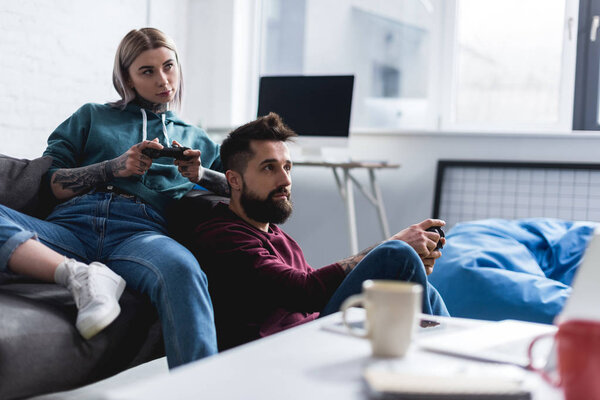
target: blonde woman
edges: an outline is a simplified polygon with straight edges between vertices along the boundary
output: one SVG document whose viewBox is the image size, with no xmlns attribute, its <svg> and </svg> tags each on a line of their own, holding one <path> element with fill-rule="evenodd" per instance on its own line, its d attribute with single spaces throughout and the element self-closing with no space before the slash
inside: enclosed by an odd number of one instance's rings
<svg viewBox="0 0 600 400">
<path fill-rule="evenodd" d="M 0 269 L 59 283 L 69 288 L 79 309 L 76 326 L 85 338 L 90 338 L 110 324 L 120 313 L 118 301 L 125 285 L 148 295 L 159 312 L 169 367 L 175 367 L 215 353 L 217 349 L 212 306 L 208 292 L 206 278 L 194 256 L 186 248 L 167 236 L 164 212 L 169 203 L 181 197 L 198 183 L 224 195 L 229 190 L 223 175 L 213 170 L 222 170 L 218 145 L 211 141 L 203 130 L 183 122 L 175 113 L 181 102 L 183 80 L 178 54 L 173 41 L 156 28 L 131 30 L 121 41 L 115 58 L 113 83 L 121 99 L 111 104 L 85 104 L 50 134 L 45 154 L 54 158 L 46 180 L 59 203 L 46 220 L 39 220 L 0 205 Z M 160 150 L 175 146 L 186 147 L 183 160 L 167 157 L 151 158 L 147 149 Z"/>
</svg>

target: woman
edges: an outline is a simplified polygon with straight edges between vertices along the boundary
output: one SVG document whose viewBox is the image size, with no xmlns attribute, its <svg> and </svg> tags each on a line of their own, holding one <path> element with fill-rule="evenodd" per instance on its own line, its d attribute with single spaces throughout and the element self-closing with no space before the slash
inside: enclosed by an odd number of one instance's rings
<svg viewBox="0 0 600 400">
<path fill-rule="evenodd" d="M 118 301 L 124 287 L 123 278 L 131 288 L 147 294 L 159 312 L 169 367 L 175 367 L 215 353 L 217 349 L 212 307 L 205 276 L 195 258 L 186 248 L 167 236 L 164 210 L 169 203 L 181 197 L 197 183 L 223 194 L 227 187 L 223 175 L 208 169 L 221 169 L 218 146 L 200 129 L 182 122 L 171 110 L 181 105 L 182 77 L 177 51 L 171 39 L 156 29 L 146 28 L 129 32 L 120 43 L 115 59 L 112 81 L 121 99 L 111 104 L 85 104 L 51 134 L 45 154 L 54 158 L 48 174 L 50 189 L 60 203 L 44 222 L 5 207 L 0 207 L 0 269 L 59 283 L 69 288 L 78 306 L 77 328 L 85 338 L 91 337 L 111 323 L 120 312 Z M 150 149 L 158 150 L 171 146 L 186 146 L 183 161 L 164 157 L 153 159 L 143 153 Z"/>
</svg>

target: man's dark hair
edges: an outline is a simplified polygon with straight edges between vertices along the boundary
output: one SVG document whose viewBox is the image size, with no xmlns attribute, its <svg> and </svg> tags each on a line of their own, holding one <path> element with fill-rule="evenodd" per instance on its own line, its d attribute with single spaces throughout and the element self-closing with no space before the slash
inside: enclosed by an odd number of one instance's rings
<svg viewBox="0 0 600 400">
<path fill-rule="evenodd" d="M 278 114 L 272 112 L 267 115 L 250 122 L 232 131 L 223 142 L 220 149 L 221 160 L 225 170 L 233 170 L 239 173 L 244 173 L 248 162 L 254 155 L 249 143 L 254 140 L 265 141 L 278 141 L 285 142 L 298 135 L 294 131 L 284 124 L 281 118 Z"/>
</svg>

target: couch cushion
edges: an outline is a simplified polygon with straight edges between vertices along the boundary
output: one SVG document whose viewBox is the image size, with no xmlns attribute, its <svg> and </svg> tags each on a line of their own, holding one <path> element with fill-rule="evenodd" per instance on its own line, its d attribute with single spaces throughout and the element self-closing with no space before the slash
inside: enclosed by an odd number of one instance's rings
<svg viewBox="0 0 600 400">
<path fill-rule="evenodd" d="M 28 213 L 32 213 L 37 209 L 40 184 L 43 176 L 49 168 L 52 162 L 52 158 L 48 156 L 41 157 L 31 160 L 23 159 L 19 159 L 0 154 L 0 203 L 16 210 Z"/>
<path fill-rule="evenodd" d="M 0 285 L 0 375 L 0 399 L 9 399 L 27 397 L 44 393 L 66 390 L 88 384 L 115 374 L 123 370 L 164 355 L 161 331 L 156 311 L 146 297 L 128 289 L 123 294 L 120 301 L 122 311 L 118 318 L 108 327 L 91 339 L 87 341 L 80 336 L 75 327 L 76 309 L 72 297 L 67 290 L 57 285 L 32 281 L 28 283 L 14 283 Z"/>
<path fill-rule="evenodd" d="M 45 204 L 39 204 L 40 196 L 40 189 L 42 178 L 51 165 L 52 161 L 52 157 L 46 156 L 31 160 L 14 158 L 6 155 L 0 154 L 0 204 L 4 205 L 27 214 L 41 217 L 52 206 L 51 201 L 44 196 Z M 12 280 L 28 280 L 25 278 L 19 277 L 9 272 L 0 272 L 0 284 Z"/>
</svg>

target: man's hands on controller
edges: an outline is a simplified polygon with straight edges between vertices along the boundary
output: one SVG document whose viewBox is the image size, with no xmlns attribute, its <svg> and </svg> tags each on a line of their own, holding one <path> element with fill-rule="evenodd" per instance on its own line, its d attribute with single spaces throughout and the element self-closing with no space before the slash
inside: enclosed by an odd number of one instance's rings
<svg viewBox="0 0 600 400">
<path fill-rule="evenodd" d="M 445 234 L 443 230 L 440 226 L 434 226 L 430 227 L 425 230 L 429 232 L 434 232 L 438 233 L 439 237 L 440 237 L 434 250 L 438 250 L 443 248 L 443 244 L 445 243 Z M 442 242 L 441 238 L 444 238 L 444 242 Z"/>
<path fill-rule="evenodd" d="M 437 234 L 437 238 L 433 238 L 435 246 L 427 257 L 422 257 L 423 264 L 425 265 L 426 274 L 429 275 L 433 272 L 434 265 L 437 258 L 441 257 L 441 251 L 446 241 L 444 232 L 441 226 L 436 225 L 425 229 L 425 232 L 431 232 Z M 431 236 L 429 239 L 432 240 Z"/>
<path fill-rule="evenodd" d="M 419 223 L 412 225 L 392 236 L 391 240 L 402 240 L 411 246 L 417 253 L 423 262 L 427 275 L 431 274 L 436 260 L 441 256 L 441 248 L 445 243 L 445 238 L 435 228 L 441 229 L 445 224 L 444 220 L 434 219 L 427 219 Z"/>
</svg>

